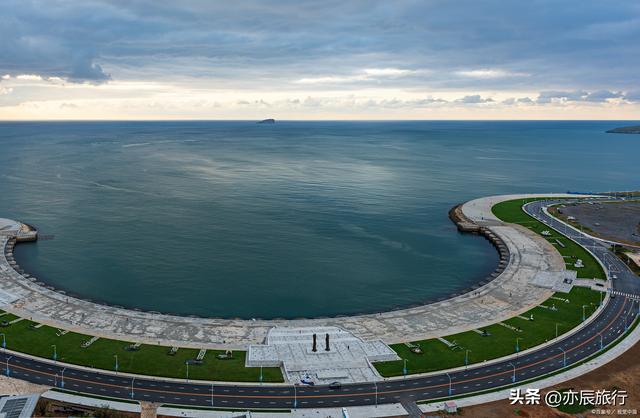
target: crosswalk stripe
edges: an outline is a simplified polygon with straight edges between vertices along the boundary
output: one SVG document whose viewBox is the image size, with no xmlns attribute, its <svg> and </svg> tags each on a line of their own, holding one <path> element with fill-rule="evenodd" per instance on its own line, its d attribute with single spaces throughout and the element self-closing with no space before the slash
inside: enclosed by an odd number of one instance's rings
<svg viewBox="0 0 640 418">
<path fill-rule="evenodd" d="M 609 293 L 616 295 L 628 297 L 634 299 L 640 299 L 640 295 L 620 291 L 611 289 L 608 289 Z"/>
</svg>

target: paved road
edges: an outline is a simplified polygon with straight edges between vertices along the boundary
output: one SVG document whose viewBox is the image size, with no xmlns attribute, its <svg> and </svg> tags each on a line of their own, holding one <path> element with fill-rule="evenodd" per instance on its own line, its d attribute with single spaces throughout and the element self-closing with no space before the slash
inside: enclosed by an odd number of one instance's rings
<svg viewBox="0 0 640 418">
<path fill-rule="evenodd" d="M 627 296 L 617 296 L 610 300 L 598 317 L 581 330 L 546 347 L 521 355 L 515 360 L 474 367 L 453 373 L 373 383 L 344 385 L 341 390 L 332 390 L 325 386 L 308 387 L 254 385 L 238 386 L 218 384 L 214 385 L 170 382 L 161 380 L 137 379 L 62 367 L 16 355 L 0 353 L 0 369 L 14 377 L 36 383 L 50 385 L 94 395 L 194 406 L 210 406 L 246 409 L 253 408 L 315 408 L 344 406 L 371 405 L 376 403 L 394 403 L 405 400 L 425 400 L 495 388 L 539 376 L 578 362 L 605 347 L 617 338 L 630 326 L 640 310 L 640 303 Z M 619 294 L 640 295 L 640 280 L 616 257 L 612 256 L 602 244 L 597 241 L 581 237 L 578 232 L 568 229 L 566 234 L 591 249 L 617 277 L 613 282 L 614 291 Z M 535 202 L 527 206 L 527 211 L 565 233 L 565 229 L 560 223 L 542 212 L 543 202 Z"/>
</svg>

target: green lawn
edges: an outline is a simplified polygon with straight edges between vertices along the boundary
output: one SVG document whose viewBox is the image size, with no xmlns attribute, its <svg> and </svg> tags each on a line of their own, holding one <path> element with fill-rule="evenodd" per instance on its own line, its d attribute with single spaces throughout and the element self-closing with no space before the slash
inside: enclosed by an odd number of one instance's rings
<svg viewBox="0 0 640 418">
<path fill-rule="evenodd" d="M 169 355 L 169 346 L 142 345 L 138 351 L 128 351 L 124 348 L 130 344 L 119 340 L 99 339 L 87 348 L 82 348 L 81 343 L 91 338 L 88 336 L 70 332 L 61 336 L 56 335 L 57 329 L 46 326 L 35 329 L 31 326 L 36 324 L 26 319 L 14 324 L 0 328 L 0 332 L 5 334 L 8 349 L 46 358 L 53 358 L 53 349 L 52 345 L 56 345 L 58 361 L 109 370 L 115 370 L 115 355 L 118 355 L 119 371 L 150 375 L 181 378 L 186 378 L 186 360 L 195 359 L 198 353 L 196 349 L 180 349 L 174 356 Z M 245 351 L 234 351 L 232 360 L 220 360 L 215 357 L 221 352 L 212 350 L 207 352 L 202 365 L 189 365 L 189 378 L 206 380 L 249 381 L 259 381 L 260 368 L 245 368 Z M 265 382 L 283 382 L 280 368 L 263 368 L 263 378 Z M 16 319 L 15 316 L 8 314 L 0 318 L 4 320 Z"/>
<path fill-rule="evenodd" d="M 576 287 L 569 293 L 556 293 L 554 296 L 570 300 L 566 303 L 552 298 L 542 304 L 550 307 L 555 305 L 556 311 L 539 307 L 535 307 L 521 316 L 528 317 L 533 313 L 534 321 L 517 318 L 512 318 L 502 322 L 514 328 L 520 328 L 521 332 L 496 324 L 482 328 L 492 335 L 483 336 L 473 331 L 465 332 L 444 337 L 448 341 L 457 343 L 458 348 L 453 349 L 437 339 L 432 339 L 413 342 L 422 348 L 423 354 L 414 354 L 406 344 L 396 344 L 391 346 L 402 359 L 407 359 L 407 370 L 408 374 L 429 372 L 443 369 L 464 366 L 466 349 L 471 350 L 468 357 L 470 364 L 514 354 L 516 346 L 516 338 L 520 338 L 518 343 L 520 350 L 530 348 L 555 338 L 556 324 L 558 324 L 558 336 L 567 332 L 582 322 L 582 306 L 587 305 L 585 311 L 587 318 L 594 312 L 600 302 L 600 294 L 589 289 Z M 385 377 L 403 374 L 403 361 L 374 363 L 377 370 Z"/>
<path fill-rule="evenodd" d="M 549 230 L 553 235 L 549 237 L 543 237 L 549 241 L 556 248 L 569 264 L 567 264 L 567 269 L 576 270 L 578 278 L 594 278 L 605 279 L 605 274 L 598 262 L 583 248 L 574 242 L 562 236 L 553 229 L 531 217 L 522 210 L 522 203 L 540 199 L 530 199 L 526 200 L 518 199 L 499 203 L 492 208 L 492 212 L 500 219 L 506 222 L 514 223 L 522 225 L 539 234 L 545 230 Z M 583 261 L 585 267 L 579 268 L 573 267 L 574 261 L 579 258 Z M 564 248 L 556 244 L 556 239 L 565 244 Z"/>
<path fill-rule="evenodd" d="M 407 360 L 407 374 L 422 373 L 456 367 L 464 366 L 466 350 L 470 350 L 468 358 L 470 364 L 505 356 L 515 352 L 517 337 L 520 350 L 530 348 L 555 338 L 558 323 L 558 335 L 568 332 L 582 321 L 583 305 L 586 305 L 585 311 L 587 318 L 594 312 L 600 301 L 600 293 L 589 289 L 576 287 L 569 294 L 557 293 L 553 297 L 568 299 L 568 303 L 552 298 L 541 304 L 550 307 L 555 305 L 556 311 L 537 306 L 521 316 L 526 318 L 533 314 L 533 321 L 515 317 L 502 322 L 514 328 L 519 328 L 522 332 L 497 324 L 484 328 L 491 336 L 483 336 L 473 331 L 443 337 L 448 341 L 457 343 L 457 347 L 452 349 L 437 339 L 424 340 L 413 342 L 422 348 L 423 354 L 414 354 L 406 344 L 398 344 L 391 346 L 401 358 Z M 492 208 L 494 214 L 504 221 L 523 225 L 539 234 L 544 230 L 550 230 L 550 228 L 526 214 L 521 208 L 524 203 L 535 199 L 502 202 Z M 551 230 L 554 235 L 548 239 L 553 243 L 556 238 L 565 244 L 566 248 L 554 245 L 563 255 L 582 259 L 586 266 L 578 270 L 578 277 L 604 278 L 604 273 L 595 259 L 581 247 Z M 383 376 L 397 376 L 403 373 L 403 360 L 399 361 L 375 363 L 375 366 Z"/>
</svg>

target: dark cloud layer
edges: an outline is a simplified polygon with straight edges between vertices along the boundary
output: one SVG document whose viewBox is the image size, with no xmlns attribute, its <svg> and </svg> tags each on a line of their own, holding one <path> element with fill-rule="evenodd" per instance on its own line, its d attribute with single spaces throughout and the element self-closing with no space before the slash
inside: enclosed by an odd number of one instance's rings
<svg viewBox="0 0 640 418">
<path fill-rule="evenodd" d="M 156 79 L 194 77 L 220 81 L 226 85 L 235 83 L 294 82 L 300 79 L 338 80 L 341 88 L 352 80 L 360 85 L 393 86 L 417 89 L 431 88 L 524 89 L 546 90 L 537 101 L 551 100 L 560 93 L 569 100 L 600 101 L 620 96 L 619 90 L 637 90 L 640 80 L 640 5 L 636 0 L 601 1 L 597 0 L 457 1 L 440 0 L 424 1 L 305 1 L 299 0 L 222 2 L 203 0 L 182 1 L 152 0 L 111 1 L 29 0 L 2 0 L 0 6 L 0 74 L 36 74 L 45 77 L 61 77 L 70 81 L 99 83 L 110 79 Z M 366 68 L 401 68 L 412 72 L 390 77 L 380 73 L 367 77 L 357 77 Z M 576 98 L 570 95 L 582 90 L 594 92 Z M 318 83 L 319 89 L 328 83 Z"/>
</svg>

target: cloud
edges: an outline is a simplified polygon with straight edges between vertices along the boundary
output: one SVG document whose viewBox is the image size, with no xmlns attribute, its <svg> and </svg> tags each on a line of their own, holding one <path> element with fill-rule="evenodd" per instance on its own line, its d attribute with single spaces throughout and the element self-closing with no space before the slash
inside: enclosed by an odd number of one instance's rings
<svg viewBox="0 0 640 418">
<path fill-rule="evenodd" d="M 447 100 L 439 98 L 429 97 L 418 99 L 399 99 L 395 98 L 391 99 L 373 100 L 368 100 L 359 104 L 363 107 L 370 108 L 420 108 L 443 105 L 449 103 Z"/>
<path fill-rule="evenodd" d="M 456 74 L 464 77 L 484 79 L 492 79 L 512 77 L 522 77 L 529 76 L 529 74 L 521 72 L 512 72 L 504 70 L 498 69 L 476 69 L 478 70 L 473 70 L 457 71 Z"/>
<path fill-rule="evenodd" d="M 435 98 L 430 96 L 425 98 L 416 100 L 413 102 L 417 105 L 427 105 L 440 104 L 449 103 L 449 101 L 441 98 Z"/>
<path fill-rule="evenodd" d="M 6 0 L 1 7 L 0 32 L 0 72 L 24 80 L 35 81 L 52 77 L 57 77 L 74 82 L 103 82 L 109 78 L 97 61 L 100 48 L 100 37 L 103 41 L 111 41 L 103 37 L 108 33 L 107 38 L 116 35 L 118 28 L 109 26 L 113 21 L 114 8 L 98 1 L 88 2 L 79 7 L 57 0 L 46 2 L 36 0 L 24 2 L 16 0 Z"/>
<path fill-rule="evenodd" d="M 625 94 L 624 97 L 627 101 L 634 102 L 640 102 L 640 90 L 633 90 L 635 91 L 630 91 Z"/>
<path fill-rule="evenodd" d="M 21 75 L 17 75 L 14 77 L 18 80 L 29 81 L 42 81 L 43 79 L 40 75 L 30 74 L 19 74 Z"/>
<path fill-rule="evenodd" d="M 330 76 L 310 77 L 306 77 L 295 81 L 295 83 L 302 84 L 324 84 L 345 83 L 363 81 L 369 79 L 364 75 L 356 75 L 352 76 Z"/>
<path fill-rule="evenodd" d="M 591 92 L 583 90 L 577 90 L 575 91 L 546 91 L 540 92 L 536 102 L 540 104 L 571 102 L 587 102 L 602 103 L 606 102 L 610 99 L 621 99 L 626 97 L 624 93 L 607 90 L 599 90 Z"/>
<path fill-rule="evenodd" d="M 333 75 L 313 77 L 306 77 L 295 81 L 295 83 L 302 84 L 328 84 L 360 82 L 381 80 L 385 79 L 403 77 L 408 75 L 417 73 L 417 71 L 397 68 L 368 68 L 351 75 Z"/>
<path fill-rule="evenodd" d="M 467 104 L 477 104 L 494 102 L 495 101 L 491 98 L 486 98 L 480 97 L 482 96 L 477 94 L 475 95 L 467 95 L 461 98 L 455 100 L 456 103 Z"/>
<path fill-rule="evenodd" d="M 100 83 L 111 79 L 110 74 L 105 73 L 100 65 L 88 59 L 79 59 L 71 69 L 71 70 L 66 77 L 68 81 L 77 82 L 83 82 Z"/>
<path fill-rule="evenodd" d="M 575 91 L 571 92 L 561 91 L 541 91 L 536 101 L 537 103 L 542 104 L 550 103 L 554 102 L 571 101 L 582 101 L 586 97 L 588 93 L 584 91 Z"/>
<path fill-rule="evenodd" d="M 263 99 L 259 99 L 257 100 L 250 101 L 246 100 L 240 100 L 236 102 L 237 105 L 242 106 L 262 107 L 263 108 L 270 107 L 273 105 Z"/>
<path fill-rule="evenodd" d="M 527 97 L 522 97 L 520 98 L 509 98 L 502 101 L 501 103 L 507 105 L 513 105 L 522 104 L 526 105 L 536 103 L 531 98 Z"/>
<path fill-rule="evenodd" d="M 496 0 L 449 2 L 399 2 L 390 7 L 385 1 L 355 2 L 327 1 L 320 6 L 310 1 L 285 1 L 282 7 L 269 7 L 260 1 L 240 0 L 232 7 L 216 2 L 149 0 L 116 1 L 96 0 L 72 5 L 60 0 L 34 0 L 27 2 L 7 0 L 3 9 L 3 23 L 0 27 L 0 68 L 10 74 L 27 73 L 98 82 L 146 72 L 148 77 L 179 76 L 224 77 L 229 80 L 246 79 L 254 72 L 270 78 L 321 83 L 345 83 L 359 80 L 361 76 L 403 77 L 411 75 L 409 68 L 430 68 L 431 76 L 425 80 L 432 87 L 477 83 L 518 85 L 524 77 L 541 89 L 568 84 L 565 88 L 591 88 L 613 78 L 631 84 L 637 63 L 638 11 L 632 0 L 621 0 L 609 5 L 594 1 L 568 0 L 559 6 L 545 1 L 505 6 Z M 623 55 L 627 64 L 601 72 L 603 64 L 617 61 Z M 593 37 L 599 29 L 603 32 L 596 41 Z M 575 85 L 592 82 L 591 86 Z"/>
<path fill-rule="evenodd" d="M 459 104 L 482 104 L 495 100 L 515 107 L 528 104 L 523 96 L 540 91 L 536 104 L 570 103 L 587 105 L 638 101 L 632 93 L 640 83 L 640 10 L 636 0 L 599 1 L 589 0 L 506 2 L 497 0 L 423 1 L 388 2 L 383 0 L 357 1 L 328 0 L 320 3 L 309 0 L 283 0 L 275 5 L 258 0 L 238 0 L 233 3 L 193 0 L 89 0 L 81 3 L 62 0 L 4 0 L 0 8 L 0 81 L 16 89 L 13 95 L 25 101 L 65 100 L 70 90 L 87 83 L 86 99 L 97 99 L 108 90 L 89 89 L 97 84 L 116 84 L 119 96 L 142 100 L 156 92 L 137 88 L 128 90 L 124 83 L 154 82 L 182 92 L 227 92 L 236 96 L 219 102 L 253 101 L 274 92 L 301 100 L 289 105 L 304 108 L 305 97 L 344 93 L 387 106 L 403 106 L 413 99 L 415 107 L 447 105 L 424 98 L 431 94 Z M 15 79 L 20 75 L 39 76 L 43 81 Z M 57 84 L 46 90 L 40 83 Z M 25 85 L 17 88 L 16 80 Z"/>
<path fill-rule="evenodd" d="M 597 90 L 599 91 L 590 92 L 585 98 L 586 101 L 595 102 L 605 102 L 610 99 L 616 99 L 623 98 L 624 94 L 621 92 L 616 92 L 608 90 Z"/>
<path fill-rule="evenodd" d="M 381 77 L 379 76 L 387 77 L 389 76 L 394 77 L 406 75 L 412 73 L 413 71 L 405 69 L 395 68 L 370 68 L 363 70 L 364 74 L 371 77 Z"/>
</svg>

